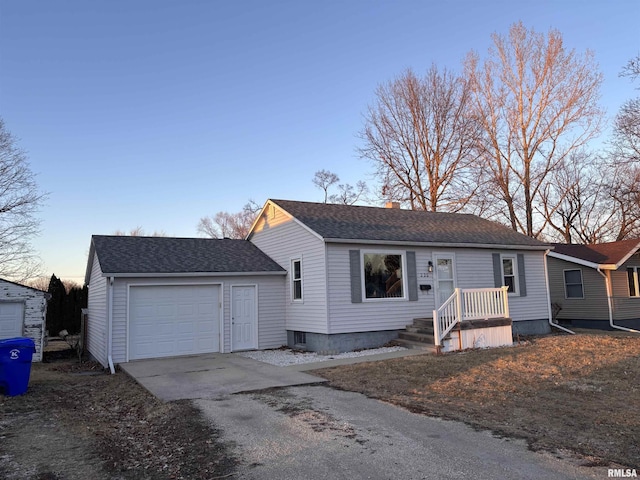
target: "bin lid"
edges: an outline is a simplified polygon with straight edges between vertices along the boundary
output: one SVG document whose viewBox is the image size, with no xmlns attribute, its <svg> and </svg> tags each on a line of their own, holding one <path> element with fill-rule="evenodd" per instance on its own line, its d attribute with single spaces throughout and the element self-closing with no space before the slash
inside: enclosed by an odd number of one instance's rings
<svg viewBox="0 0 640 480">
<path fill-rule="evenodd" d="M 0 340 L 0 348 L 6 348 L 10 347 L 15 348 L 35 348 L 35 343 L 31 338 L 19 337 L 14 338 L 4 339 Z"/>
</svg>

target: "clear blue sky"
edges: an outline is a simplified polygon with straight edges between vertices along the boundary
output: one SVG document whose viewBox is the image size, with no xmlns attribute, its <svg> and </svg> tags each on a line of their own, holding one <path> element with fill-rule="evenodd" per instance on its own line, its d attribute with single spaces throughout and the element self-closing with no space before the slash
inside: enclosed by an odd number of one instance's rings
<svg viewBox="0 0 640 480">
<path fill-rule="evenodd" d="M 628 80 L 617 77 L 622 66 L 640 51 L 640 1 L 634 0 L 516 1 L 250 1 L 0 0 L 0 115 L 26 151 L 40 187 L 51 194 L 42 211 L 42 234 L 33 242 L 46 265 L 46 273 L 82 282 L 91 234 L 107 234 L 140 226 L 148 232 L 161 230 L 172 236 L 195 236 L 198 219 L 221 210 L 238 211 L 250 197 L 262 204 L 268 197 L 320 201 L 323 197 L 310 181 L 318 169 L 332 170 L 348 183 L 371 178 L 371 165 L 356 155 L 366 106 L 372 102 L 374 89 L 409 67 L 423 73 L 434 61 L 438 66 L 459 69 L 462 58 L 471 48 L 486 53 L 492 32 L 506 33 L 511 24 L 521 19 L 527 27 L 546 32 L 551 27 L 562 31 L 567 48 L 593 50 L 605 77 L 601 101 L 612 117 L 623 101 L 637 94 Z"/>
</svg>

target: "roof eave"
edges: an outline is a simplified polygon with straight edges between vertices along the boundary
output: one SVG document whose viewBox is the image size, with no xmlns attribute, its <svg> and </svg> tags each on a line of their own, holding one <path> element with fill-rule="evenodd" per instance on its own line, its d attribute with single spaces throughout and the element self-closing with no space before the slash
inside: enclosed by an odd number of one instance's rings
<svg viewBox="0 0 640 480">
<path fill-rule="evenodd" d="M 640 241 L 636 246 L 629 251 L 620 261 L 615 264 L 615 269 L 619 268 L 621 266 L 633 255 L 639 250 L 640 250 Z"/>
<path fill-rule="evenodd" d="M 325 243 L 342 243 L 375 245 L 392 245 L 415 246 L 419 246 L 443 248 L 476 248 L 489 249 L 512 250 L 536 250 L 545 251 L 553 247 L 547 244 L 539 245 L 524 245 L 502 244 L 489 244 L 471 243 L 431 242 L 402 241 L 380 240 L 350 239 L 334 238 L 324 238 Z"/>
<path fill-rule="evenodd" d="M 155 278 L 202 277 L 221 277 L 244 276 L 275 276 L 286 275 L 287 271 L 281 270 L 283 271 L 269 271 L 247 272 L 170 272 L 152 272 L 142 273 L 130 272 L 126 273 L 106 272 L 102 272 L 102 277 L 109 277 L 130 278 L 134 277 Z"/>
<path fill-rule="evenodd" d="M 552 251 L 547 255 L 557 259 L 562 260 L 595 269 L 602 268 L 604 267 L 602 265 L 582 259 L 568 255 L 559 253 Z"/>
</svg>

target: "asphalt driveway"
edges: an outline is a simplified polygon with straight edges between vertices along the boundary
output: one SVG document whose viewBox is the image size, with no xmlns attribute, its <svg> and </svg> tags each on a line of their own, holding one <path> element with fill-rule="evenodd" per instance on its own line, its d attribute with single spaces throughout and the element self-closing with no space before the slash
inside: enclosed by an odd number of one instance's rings
<svg viewBox="0 0 640 480">
<path fill-rule="evenodd" d="M 264 363 L 230 353 L 224 354 L 215 353 L 203 355 L 143 360 L 120 364 L 121 368 L 155 396 L 164 401 L 170 401 L 182 399 L 214 399 L 241 392 L 260 390 L 268 388 L 321 383 L 327 380 L 309 374 Z"/>
<path fill-rule="evenodd" d="M 231 445 L 240 461 L 236 478 L 247 479 L 275 478 L 284 480 L 371 479 L 496 479 L 500 478 L 573 480 L 589 478 L 607 478 L 606 469 L 580 466 L 579 460 L 531 452 L 523 441 L 497 438 L 487 432 L 475 431 L 463 424 L 414 414 L 400 408 L 355 393 L 335 390 L 323 384 L 324 379 L 289 367 L 277 367 L 233 354 L 210 354 L 177 358 L 135 361 L 120 366 L 152 393 L 163 400 L 192 399 L 211 423 L 223 433 L 223 439 Z M 314 368 L 329 366 L 327 361 Z"/>
<path fill-rule="evenodd" d="M 411 413 L 403 409 L 351 392 L 339 391 L 323 385 L 284 388 L 234 395 L 214 400 L 199 399 L 194 402 L 217 429 L 223 431 L 223 439 L 230 442 L 241 462 L 234 478 L 247 479 L 311 480 L 406 479 L 488 479 L 563 480 L 607 477 L 606 469 L 579 467 L 577 461 L 562 460 L 553 455 L 535 453 L 529 450 L 523 441 L 497 438 L 485 431 L 475 431 L 463 424 Z"/>
</svg>

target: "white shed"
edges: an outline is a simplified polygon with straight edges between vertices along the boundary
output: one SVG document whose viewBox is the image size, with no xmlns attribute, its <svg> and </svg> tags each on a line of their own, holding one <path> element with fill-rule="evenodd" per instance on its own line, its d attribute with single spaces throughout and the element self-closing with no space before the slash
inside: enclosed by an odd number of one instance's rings
<svg viewBox="0 0 640 480">
<path fill-rule="evenodd" d="M 46 292 L 2 279 L 0 279 L 0 339 L 4 339 L 16 337 L 25 337 L 30 338 L 34 341 L 36 350 L 33 356 L 33 362 L 42 361 L 42 351 L 44 342 L 47 301 L 51 296 Z"/>
</svg>

